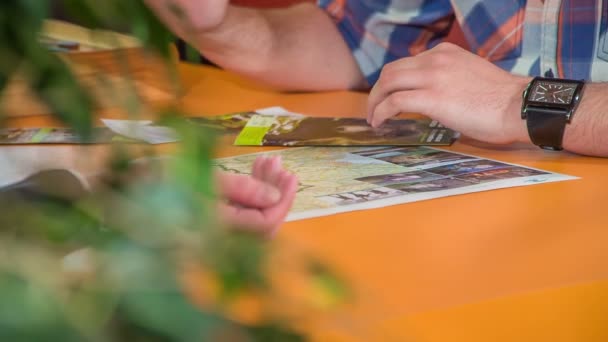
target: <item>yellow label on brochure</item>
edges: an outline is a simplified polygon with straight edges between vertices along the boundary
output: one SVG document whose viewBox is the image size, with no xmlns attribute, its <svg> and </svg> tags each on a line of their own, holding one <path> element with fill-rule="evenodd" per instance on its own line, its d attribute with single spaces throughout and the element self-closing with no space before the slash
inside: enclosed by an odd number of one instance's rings
<svg viewBox="0 0 608 342">
<path fill-rule="evenodd" d="M 265 136 L 271 128 L 276 121 L 276 117 L 272 116 L 254 115 L 248 122 L 246 126 L 242 130 L 237 137 L 235 141 L 235 145 L 248 145 L 259 146 L 263 145 L 263 140 Z"/>
<path fill-rule="evenodd" d="M 41 128 L 37 133 L 32 136 L 31 141 L 33 143 L 38 143 L 42 142 L 45 137 L 52 131 L 52 128 Z"/>
</svg>

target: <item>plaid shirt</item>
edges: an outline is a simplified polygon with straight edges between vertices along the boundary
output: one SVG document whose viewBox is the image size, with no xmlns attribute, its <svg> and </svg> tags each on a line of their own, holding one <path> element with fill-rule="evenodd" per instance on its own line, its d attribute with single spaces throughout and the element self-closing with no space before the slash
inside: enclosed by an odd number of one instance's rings
<svg viewBox="0 0 608 342">
<path fill-rule="evenodd" d="M 335 20 L 341 33 L 370 84 L 375 83 L 384 64 L 400 58 L 417 54 L 434 46 L 444 40 L 455 20 L 460 25 L 471 51 L 491 61 L 502 68 L 517 74 L 534 76 L 539 75 L 595 81 L 608 81 L 608 0 L 399 0 L 319 0 L 320 7 L 326 10 Z"/>
</svg>

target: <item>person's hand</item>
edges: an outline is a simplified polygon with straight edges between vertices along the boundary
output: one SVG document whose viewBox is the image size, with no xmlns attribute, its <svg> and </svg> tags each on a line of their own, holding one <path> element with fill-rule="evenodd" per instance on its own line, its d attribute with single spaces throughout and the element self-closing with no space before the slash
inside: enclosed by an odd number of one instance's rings
<svg viewBox="0 0 608 342">
<path fill-rule="evenodd" d="M 492 143 L 510 143 L 518 140 L 526 141 L 528 137 L 524 122 L 520 117 L 521 96 L 530 78 L 512 75 L 480 57 L 452 44 L 442 43 L 436 47 L 419 55 L 398 60 L 385 66 L 382 71 L 379 79 L 371 91 L 368 101 L 368 123 L 375 127 L 379 126 L 386 120 L 401 113 L 420 113 L 438 121 L 442 124 L 472 138 Z"/>
<path fill-rule="evenodd" d="M 282 167 L 280 157 L 276 156 L 271 158 L 259 157 L 255 160 L 252 169 L 252 176 L 235 174 L 224 172 L 218 174 L 220 195 L 226 200 L 219 203 L 219 214 L 221 219 L 228 224 L 237 227 L 251 229 L 271 235 L 275 233 L 283 222 L 294 200 L 298 185 L 297 177 Z"/>
</svg>

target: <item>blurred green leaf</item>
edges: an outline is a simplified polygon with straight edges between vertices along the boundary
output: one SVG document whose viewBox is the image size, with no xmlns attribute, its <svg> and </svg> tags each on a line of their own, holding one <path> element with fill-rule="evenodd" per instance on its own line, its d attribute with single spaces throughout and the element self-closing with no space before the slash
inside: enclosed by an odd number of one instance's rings
<svg viewBox="0 0 608 342">
<path fill-rule="evenodd" d="M 174 40 L 173 34 L 167 29 L 141 0 L 136 0 L 138 1 L 122 2 L 123 5 L 130 6 L 129 12 L 139 13 L 142 14 L 134 18 L 132 31 L 134 36 L 138 38 L 149 49 L 158 53 L 166 59 L 169 59 L 170 55 L 170 45 Z"/>
<path fill-rule="evenodd" d="M 216 195 L 212 162 L 215 137 L 211 132 L 185 122 L 178 111 L 162 112 L 163 122 L 180 133 L 182 142 L 173 158 L 165 166 L 171 177 L 150 179 L 137 173 L 131 149 L 123 146 L 115 148 L 101 188 L 69 200 L 0 192 L 0 247 L 0 307 L 0 341 L 302 341 L 303 337 L 292 329 L 289 322 L 266 316 L 264 322 L 250 326 L 228 320 L 221 309 L 212 305 L 204 310 L 197 307 L 182 283 L 184 263 L 201 264 L 219 283 L 220 307 L 244 290 L 270 290 L 265 269 L 268 244 L 253 234 L 229 232 L 214 219 Z M 39 41 L 43 22 L 49 11 L 49 1 L 31 0 L 2 0 L 0 4 L 0 95 L 14 76 L 24 79 L 36 95 L 49 106 L 55 116 L 86 138 L 90 136 L 93 124 L 95 102 L 62 59 Z M 168 63 L 173 36 L 141 0 L 63 0 L 64 9 L 81 25 L 95 29 L 121 29 L 140 39 L 145 49 L 161 56 Z M 341 283 L 322 267 L 314 266 L 311 271 L 323 286 L 336 293 L 343 291 Z M 143 107 L 135 93 L 135 84 L 127 88 L 135 102 L 123 103 L 123 110 L 135 112 Z M 115 56 L 121 60 L 124 74 L 131 75 L 125 55 L 119 51 Z M 143 147 L 145 156 L 154 156 L 154 150 Z"/>
<path fill-rule="evenodd" d="M 174 128 L 180 136 L 182 141 L 180 148 L 176 156 L 175 169 L 174 168 L 176 182 L 180 185 L 208 197 L 215 197 L 214 188 L 215 188 L 212 162 L 213 154 L 211 147 L 215 145 L 215 135 L 209 130 L 202 129 L 188 123 L 184 120 L 179 118 L 173 113 L 166 113 L 163 119 L 162 123 Z"/>
<path fill-rule="evenodd" d="M 129 292 L 125 294 L 122 305 L 123 310 L 128 314 L 128 319 L 150 331 L 153 331 L 162 336 L 166 336 L 169 340 L 176 341 L 202 341 L 207 340 L 203 337 L 211 335 L 214 331 L 222 326 L 228 324 L 226 320 L 215 315 L 207 314 L 194 307 L 190 301 L 181 292 L 140 292 Z"/>
<path fill-rule="evenodd" d="M 101 8 L 93 6 L 91 2 L 84 0 L 63 0 L 63 9 L 65 9 L 67 15 L 73 20 L 86 27 L 93 29 L 97 29 L 104 28 L 103 20 L 100 15 Z M 104 6 L 104 2 L 98 2 L 98 5 Z"/>
<path fill-rule="evenodd" d="M 214 270 L 222 284 L 223 295 L 228 299 L 232 296 L 237 294 L 242 290 L 250 288 L 266 288 L 267 284 L 262 267 L 266 259 L 266 243 L 251 233 L 243 232 L 218 232 L 216 236 L 209 237 L 207 240 L 210 244 L 203 246 L 203 262 L 208 265 Z"/>
<path fill-rule="evenodd" d="M 59 118 L 78 131 L 85 139 L 90 137 L 91 132 L 93 103 L 90 97 L 77 82 L 68 68 L 58 57 L 46 49 L 39 41 L 39 37 L 43 20 L 47 17 L 48 9 L 48 3 L 44 1 L 32 0 L 7 0 L 0 5 L 0 13 L 3 13 L 0 28 L 2 39 L 0 50 L 7 52 L 10 59 L 4 62 L 13 60 L 13 65 L 3 65 L 1 69 L 5 79 L 19 66 L 14 64 L 16 61 L 26 73 L 26 77 L 32 89 L 50 108 Z"/>
<path fill-rule="evenodd" d="M 89 140 L 92 136 L 93 110 L 93 101 L 90 95 L 80 86 L 67 66 L 56 56 L 42 48 L 30 59 L 39 67 L 35 68 L 28 68 L 28 74 L 31 87 L 36 93 L 52 110 L 54 114 L 61 120 L 73 128 L 81 135 L 84 140 Z"/>
<path fill-rule="evenodd" d="M 349 298 L 352 294 L 346 282 L 330 269 L 322 263 L 317 260 L 310 259 L 309 262 L 309 271 L 312 277 L 314 283 L 321 291 L 325 292 L 325 298 L 331 302 L 328 304 L 336 304 Z"/>
<path fill-rule="evenodd" d="M 0 94 L 1 96 L 2 92 L 8 83 L 8 79 L 10 75 L 6 74 L 0 74 Z"/>
<path fill-rule="evenodd" d="M 99 222 L 94 218 L 79 210 L 74 209 L 71 204 L 53 200 L 32 202 L 21 198 L 8 196 L 3 193 L 0 197 L 0 233 L 9 233 L 16 238 L 34 244 L 44 243 L 67 249 L 83 246 L 90 243 L 101 243 L 109 233 L 101 230 Z"/>
<path fill-rule="evenodd" d="M 300 342 L 306 340 L 303 335 L 297 332 L 293 331 L 293 329 L 287 329 L 284 324 L 268 324 L 264 325 L 256 326 L 248 328 L 248 330 L 254 341 L 267 342 Z"/>
<path fill-rule="evenodd" d="M 54 294 L 41 284 L 30 282 L 14 273 L 10 273 L 0 270 L 0 319 L 0 341 L 67 341 L 81 341 L 83 337 L 73 330 L 65 319 L 60 304 L 56 300 Z"/>
</svg>

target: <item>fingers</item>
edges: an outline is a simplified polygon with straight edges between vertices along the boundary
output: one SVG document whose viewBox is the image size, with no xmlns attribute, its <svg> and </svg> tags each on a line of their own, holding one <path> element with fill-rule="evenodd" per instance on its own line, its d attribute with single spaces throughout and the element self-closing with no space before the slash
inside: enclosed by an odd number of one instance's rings
<svg viewBox="0 0 608 342">
<path fill-rule="evenodd" d="M 251 229 L 257 231 L 266 231 L 271 229 L 267 227 L 268 221 L 264 216 L 264 212 L 258 209 L 239 206 L 223 202 L 218 205 L 219 216 L 222 221 L 227 224 L 234 227 L 245 228 Z"/>
<path fill-rule="evenodd" d="M 262 221 L 256 221 L 257 225 L 263 227 L 257 229 L 262 229 L 272 235 L 276 232 L 285 218 L 295 198 L 298 184 L 296 176 L 283 169 L 280 155 L 270 157 L 258 157 L 254 162 L 252 169 L 253 176 L 276 187 L 281 193 L 281 200 L 273 206 L 268 208 L 264 208 L 263 212 Z"/>
<path fill-rule="evenodd" d="M 252 167 L 252 174 L 255 178 L 273 185 L 277 185 L 277 178 L 280 172 L 283 170 L 281 156 L 277 155 L 276 156 L 266 157 L 263 156 L 256 158 Z"/>
<path fill-rule="evenodd" d="M 458 70 L 455 64 L 458 56 L 462 55 L 464 50 L 449 43 L 443 43 L 429 50 L 412 57 L 403 58 L 388 64 L 384 67 L 377 82 L 372 89 L 368 98 L 367 115 L 367 122 L 373 126 L 381 124 L 386 118 L 381 119 L 375 118 L 378 106 L 388 100 L 392 105 L 387 107 L 394 108 L 397 103 L 402 104 L 401 112 L 414 112 L 426 115 L 432 114 L 425 110 L 430 107 L 421 107 L 419 101 L 403 101 L 402 95 L 392 99 L 393 94 L 397 92 L 425 90 L 429 92 L 448 85 L 451 83 L 446 81 L 446 75 Z M 445 101 L 445 98 L 434 99 L 429 97 L 427 101 Z M 386 113 L 386 107 L 381 111 Z M 397 116 L 400 112 L 392 114 Z M 408 105 L 416 105 L 411 107 Z"/>
<path fill-rule="evenodd" d="M 249 229 L 271 235 L 275 233 L 283 222 L 293 203 L 297 191 L 298 183 L 296 176 L 284 169 L 281 164 L 280 156 L 265 157 L 261 156 L 256 159 L 252 166 L 252 177 L 230 174 L 221 174 L 220 179 L 222 192 L 228 201 L 220 203 L 218 208 L 220 216 L 227 224 L 237 227 Z M 268 188 L 276 190 L 280 197 L 272 202 L 265 198 Z"/>
<path fill-rule="evenodd" d="M 281 158 L 281 156 L 277 156 L 267 157 L 261 157 L 257 159 L 262 161 L 260 161 L 260 171 L 258 175 L 259 179 L 265 182 L 276 186 L 277 184 L 278 177 L 283 169 Z"/>
<path fill-rule="evenodd" d="M 249 229 L 254 231 L 270 235 L 274 235 L 284 221 L 294 200 L 298 185 L 297 178 L 292 174 L 282 169 L 277 176 L 277 185 L 281 192 L 281 199 L 273 205 L 265 208 L 257 208 L 245 207 L 238 204 L 230 203 L 220 203 L 219 206 L 220 217 L 227 223 L 232 226 L 245 229 Z"/>
<path fill-rule="evenodd" d="M 284 221 L 294 201 L 298 187 L 298 181 L 296 176 L 286 171 L 283 171 L 278 180 L 282 195 L 281 200 L 274 206 L 265 211 L 265 215 L 270 222 L 274 222 L 274 224 L 268 225 L 270 228 L 268 232 L 270 236 L 274 235 L 280 226 Z"/>
<path fill-rule="evenodd" d="M 263 173 L 262 168 L 263 170 L 263 164 L 266 163 L 266 157 L 262 156 L 256 158 L 252 166 L 252 176 L 257 179 L 262 180 L 263 180 Z"/>
<path fill-rule="evenodd" d="M 373 115 L 376 107 L 394 92 L 400 91 L 421 89 L 425 89 L 429 87 L 432 80 L 431 75 L 434 72 L 422 69 L 398 68 L 393 67 L 393 68 L 387 70 L 383 69 L 379 79 L 370 92 L 367 105 L 367 121 L 371 124 Z"/>
<path fill-rule="evenodd" d="M 429 92 L 421 90 L 412 90 L 408 91 L 397 91 L 381 99 L 378 104 L 374 108 L 369 122 L 371 126 L 376 127 L 380 126 L 386 120 L 403 112 L 428 113 L 433 100 L 431 96 Z"/>
<path fill-rule="evenodd" d="M 264 208 L 275 204 L 281 199 L 281 194 L 278 188 L 259 179 L 245 175 L 226 173 L 218 173 L 219 189 L 220 195 L 230 201 L 237 203 L 242 206 L 258 208 Z"/>
</svg>

